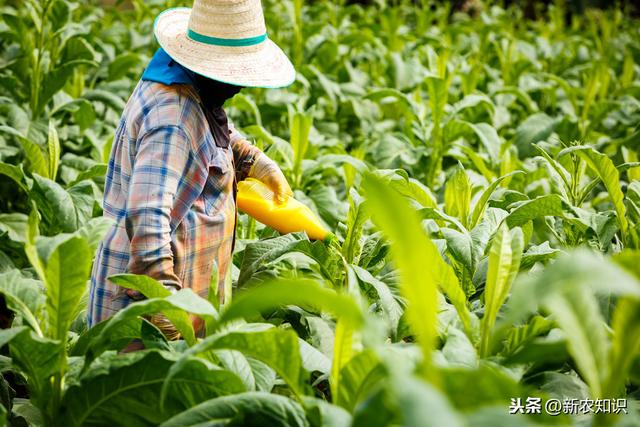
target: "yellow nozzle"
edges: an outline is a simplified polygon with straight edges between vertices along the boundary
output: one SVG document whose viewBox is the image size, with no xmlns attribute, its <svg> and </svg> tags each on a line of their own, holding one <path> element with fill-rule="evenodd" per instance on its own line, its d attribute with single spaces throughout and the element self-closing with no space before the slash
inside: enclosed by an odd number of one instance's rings
<svg viewBox="0 0 640 427">
<path fill-rule="evenodd" d="M 307 207 L 292 197 L 286 202 L 279 205 L 275 200 L 273 191 L 261 181 L 252 178 L 248 178 L 238 183 L 237 203 L 240 210 L 254 218 L 258 221 L 282 233 L 305 231 L 309 238 L 315 240 L 324 240 L 330 233 L 323 226 L 319 218 Z"/>
</svg>

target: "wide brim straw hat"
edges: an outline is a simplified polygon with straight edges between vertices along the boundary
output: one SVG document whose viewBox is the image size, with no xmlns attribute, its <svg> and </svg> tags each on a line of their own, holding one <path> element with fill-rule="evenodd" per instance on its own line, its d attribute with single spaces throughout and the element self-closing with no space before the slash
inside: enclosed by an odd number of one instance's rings
<svg viewBox="0 0 640 427">
<path fill-rule="evenodd" d="M 193 72 L 218 81 L 235 85 L 249 87 L 266 87 L 271 88 L 289 86 L 295 79 L 295 69 L 283 51 L 272 41 L 268 38 L 260 0 L 196 0 L 192 8 L 175 8 L 164 11 L 156 19 L 154 25 L 154 34 L 160 45 L 172 59 Z"/>
</svg>

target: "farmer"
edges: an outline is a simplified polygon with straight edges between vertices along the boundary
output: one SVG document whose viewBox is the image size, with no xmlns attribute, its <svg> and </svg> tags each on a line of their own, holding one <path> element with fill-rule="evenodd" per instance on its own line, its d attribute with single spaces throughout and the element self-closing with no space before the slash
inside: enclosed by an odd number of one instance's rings
<svg viewBox="0 0 640 427">
<path fill-rule="evenodd" d="M 168 9 L 157 17 L 153 32 L 161 47 L 152 59 L 127 103 L 115 135 L 105 182 L 104 215 L 116 221 L 98 248 L 91 278 L 88 320 L 90 326 L 110 317 L 130 303 L 143 298 L 138 292 L 116 286 L 108 278 L 112 275 L 122 273 L 144 274 L 156 279 L 172 292 L 187 287 L 202 296 L 207 296 L 213 275 L 217 274 L 218 298 L 224 302 L 224 284 L 230 269 L 237 215 L 235 198 L 236 182 L 250 176 L 263 181 L 274 191 L 277 201 L 284 202 L 293 193 L 283 174 L 275 163 L 241 136 L 228 121 L 222 104 L 245 87 L 285 87 L 295 80 L 295 70 L 287 57 L 267 36 L 260 0 L 195 0 L 193 8 Z M 163 315 L 155 315 L 150 319 L 172 340 L 180 335 Z"/>
</svg>

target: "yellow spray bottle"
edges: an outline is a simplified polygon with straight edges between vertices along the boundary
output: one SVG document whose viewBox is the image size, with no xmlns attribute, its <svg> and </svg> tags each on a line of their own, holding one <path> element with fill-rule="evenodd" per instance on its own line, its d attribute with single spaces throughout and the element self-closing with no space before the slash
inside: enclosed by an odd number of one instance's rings
<svg viewBox="0 0 640 427">
<path fill-rule="evenodd" d="M 274 192 L 261 181 L 252 178 L 248 178 L 238 183 L 237 204 L 239 209 L 264 224 L 282 233 L 305 231 L 309 238 L 315 240 L 324 240 L 331 234 L 324 227 L 318 217 L 306 206 L 292 197 L 285 203 L 279 204 L 274 201 Z"/>
</svg>

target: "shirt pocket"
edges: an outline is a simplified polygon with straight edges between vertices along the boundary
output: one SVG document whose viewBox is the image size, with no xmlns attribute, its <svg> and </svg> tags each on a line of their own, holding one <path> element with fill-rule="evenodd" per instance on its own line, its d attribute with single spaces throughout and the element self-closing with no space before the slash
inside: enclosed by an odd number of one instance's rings
<svg viewBox="0 0 640 427">
<path fill-rule="evenodd" d="M 211 216 L 219 214 L 223 208 L 228 197 L 231 197 L 231 191 L 233 180 L 233 169 L 231 149 L 216 147 L 208 163 L 208 176 L 202 193 L 203 197 L 205 212 Z"/>
</svg>

